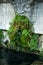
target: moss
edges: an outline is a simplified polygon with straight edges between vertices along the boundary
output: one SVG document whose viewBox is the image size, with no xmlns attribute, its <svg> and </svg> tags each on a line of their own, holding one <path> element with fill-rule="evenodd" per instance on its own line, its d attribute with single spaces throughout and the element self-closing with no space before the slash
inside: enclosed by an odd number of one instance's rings
<svg viewBox="0 0 43 65">
<path fill-rule="evenodd" d="M 4 31 L 0 30 L 0 45 L 2 43 L 4 38 L 3 32 Z"/>
<path fill-rule="evenodd" d="M 37 49 L 38 41 L 38 35 L 37 34 L 33 34 L 32 31 L 32 25 L 27 17 L 23 15 L 16 15 L 12 22 L 10 23 L 10 27 L 8 31 L 8 33 L 10 40 L 10 44 L 13 43 L 14 50 L 16 46 L 16 49 L 22 50 L 26 50 L 27 51 L 28 49 L 28 52 L 30 48 L 30 50 Z"/>
</svg>

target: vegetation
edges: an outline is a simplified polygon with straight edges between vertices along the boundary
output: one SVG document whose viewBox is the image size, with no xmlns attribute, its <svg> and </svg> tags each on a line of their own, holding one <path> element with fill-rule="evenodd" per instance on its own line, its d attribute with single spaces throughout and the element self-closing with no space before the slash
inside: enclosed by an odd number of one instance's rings
<svg viewBox="0 0 43 65">
<path fill-rule="evenodd" d="M 38 35 L 33 33 L 32 32 L 32 25 L 27 17 L 23 15 L 16 15 L 12 22 L 10 23 L 10 27 L 8 31 L 8 33 L 10 40 L 10 48 L 23 51 L 36 50 L 38 45 Z"/>
<path fill-rule="evenodd" d="M 43 59 L 43 49 L 41 49 L 40 54 L 40 55 Z"/>
<path fill-rule="evenodd" d="M 0 45 L 2 43 L 4 38 L 3 32 L 4 31 L 0 30 Z"/>
</svg>

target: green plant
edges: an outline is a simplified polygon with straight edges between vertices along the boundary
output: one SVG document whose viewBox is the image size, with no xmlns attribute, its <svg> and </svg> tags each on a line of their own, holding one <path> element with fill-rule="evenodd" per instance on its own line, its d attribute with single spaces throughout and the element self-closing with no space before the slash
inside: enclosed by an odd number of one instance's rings
<svg viewBox="0 0 43 65">
<path fill-rule="evenodd" d="M 10 27 L 8 31 L 8 33 L 10 40 L 11 47 L 13 47 L 13 48 L 19 50 L 17 49 L 21 50 L 25 50 L 26 51 L 30 49 L 31 50 L 36 49 L 38 44 L 38 35 L 36 34 L 32 34 L 32 25 L 27 17 L 23 15 L 16 15 L 14 19 L 13 18 L 13 22 L 10 23 Z M 14 46 L 12 46 L 12 45 L 13 45 Z"/>
<path fill-rule="evenodd" d="M 38 39 L 39 35 L 35 34 L 32 34 L 32 37 L 30 41 L 30 49 L 33 50 L 37 50 L 38 48 Z"/>
<path fill-rule="evenodd" d="M 40 55 L 43 59 L 43 49 L 41 49 L 40 54 Z"/>
<path fill-rule="evenodd" d="M 0 45 L 2 43 L 4 38 L 3 32 L 4 31 L 0 30 Z"/>
</svg>

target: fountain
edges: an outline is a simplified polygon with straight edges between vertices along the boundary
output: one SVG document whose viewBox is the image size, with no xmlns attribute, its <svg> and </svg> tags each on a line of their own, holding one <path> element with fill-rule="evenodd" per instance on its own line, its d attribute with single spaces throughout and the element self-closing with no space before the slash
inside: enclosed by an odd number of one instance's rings
<svg viewBox="0 0 43 65">
<path fill-rule="evenodd" d="M 9 23 L 15 15 L 16 14 L 18 13 L 22 15 L 26 15 L 31 20 L 31 23 L 33 23 L 33 27 L 34 27 L 34 33 L 36 33 L 39 34 L 40 36 L 39 38 L 40 40 L 39 40 L 39 49 L 43 48 L 43 22 L 42 22 L 43 18 L 42 17 L 43 17 L 43 14 L 42 13 L 43 13 L 43 9 L 42 6 L 43 6 L 43 3 L 42 2 L 40 3 L 39 0 L 36 1 L 34 0 L 34 1 L 33 0 L 19 0 L 17 1 L 17 0 L 11 0 L 11 1 L 3 0 L 5 3 L 2 4 L 2 1 L 0 5 L 0 11 L 1 13 L 0 13 L 0 23 L 1 25 L 0 25 L 0 29 L 2 29 L 2 30 L 8 30 L 9 29 Z M 2 61 L 4 63 L 3 61 L 3 58 L 6 62 L 5 63 L 7 63 L 6 65 L 14 65 L 15 64 L 15 65 L 20 65 L 22 62 L 25 63 L 26 65 L 31 65 L 35 60 L 40 60 L 39 55 L 36 54 L 33 54 L 33 53 L 24 53 L 24 52 L 16 51 L 11 49 L 6 49 L 6 48 L 0 47 L 0 65 L 3 65 L 3 64 L 1 64 Z M 33 4 L 31 8 L 30 4 Z M 40 48 L 40 44 L 42 44 L 41 46 L 41 48 Z M 33 4 L 34 2 L 35 4 Z M 2 12 L 2 11 L 4 11 Z M 40 0 L 41 1 L 41 0 Z M 7 2 L 7 3 L 6 3 Z M 41 9 L 40 8 L 41 8 Z M 5 64 L 4 65 L 5 65 Z"/>
</svg>

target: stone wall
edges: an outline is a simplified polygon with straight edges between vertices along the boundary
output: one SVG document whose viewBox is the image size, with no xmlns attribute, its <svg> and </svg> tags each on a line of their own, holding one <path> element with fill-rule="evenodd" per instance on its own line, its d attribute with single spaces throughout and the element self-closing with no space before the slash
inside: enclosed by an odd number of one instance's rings
<svg viewBox="0 0 43 65">
<path fill-rule="evenodd" d="M 1 3 L 0 6 L 0 29 L 6 29 L 6 31 L 9 27 L 9 24 L 15 16 L 15 12 L 12 4 L 10 3 Z"/>
</svg>

